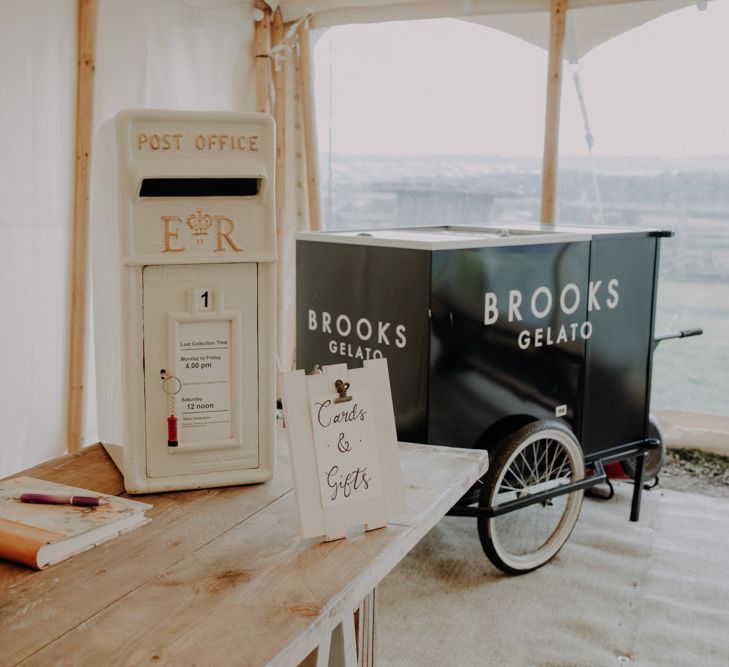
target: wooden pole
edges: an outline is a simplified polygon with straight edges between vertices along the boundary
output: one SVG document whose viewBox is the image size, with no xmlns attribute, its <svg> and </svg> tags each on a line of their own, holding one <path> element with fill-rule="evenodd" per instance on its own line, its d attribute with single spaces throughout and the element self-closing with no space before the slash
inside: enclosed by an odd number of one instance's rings
<svg viewBox="0 0 729 667">
<path fill-rule="evenodd" d="M 276 125 L 275 131 L 276 145 L 276 193 L 276 214 L 277 234 L 280 233 L 280 227 L 282 223 L 283 195 L 285 168 L 285 120 L 286 112 L 285 81 L 286 75 L 284 62 L 277 67 L 273 61 L 272 74 L 274 92 L 273 113 Z M 285 29 L 281 13 L 277 10 L 273 16 L 271 32 L 271 45 L 275 46 L 283 40 L 285 33 Z"/>
<path fill-rule="evenodd" d="M 541 223 L 554 224 L 556 198 L 561 91 L 563 52 L 567 7 L 567 0 L 551 0 L 550 35 L 546 103 L 541 212 Z"/>
<path fill-rule="evenodd" d="M 267 7 L 258 11 L 262 12 L 262 19 L 255 21 L 255 63 L 256 85 L 256 109 L 260 112 L 270 113 L 271 109 L 270 91 L 271 85 L 271 72 L 269 55 L 271 35 L 271 10 Z"/>
<path fill-rule="evenodd" d="M 319 186 L 318 146 L 314 86 L 314 68 L 310 29 L 306 23 L 301 23 L 298 29 L 299 53 L 299 87 L 303 110 L 303 117 L 308 197 L 310 225 L 311 230 L 322 230 L 320 195 Z"/>
<path fill-rule="evenodd" d="M 87 308 L 89 201 L 89 168 L 92 137 L 93 87 L 97 14 L 97 0 L 77 0 L 77 74 L 76 109 L 75 166 L 72 228 L 70 318 L 67 388 L 67 445 L 69 452 L 77 451 L 82 445 L 82 428 L 84 393 L 84 382 L 87 335 L 86 322 Z"/>
<path fill-rule="evenodd" d="M 282 363 L 286 342 L 285 334 L 288 329 L 288 318 L 284 308 L 287 285 L 287 273 L 294 269 L 288 265 L 293 259 L 288 252 L 288 245 L 285 241 L 283 212 L 285 175 L 288 168 L 285 160 L 286 150 L 285 142 L 286 138 L 285 128 L 286 114 L 286 66 L 283 62 L 277 67 L 274 59 L 271 63 L 274 94 L 272 110 L 275 122 L 276 157 L 275 172 L 275 212 L 277 251 L 278 256 L 276 285 L 277 295 L 276 318 L 277 316 L 276 339 L 277 360 Z M 285 28 L 280 11 L 276 10 L 273 15 L 271 29 L 271 46 L 274 47 L 284 39 Z"/>
</svg>

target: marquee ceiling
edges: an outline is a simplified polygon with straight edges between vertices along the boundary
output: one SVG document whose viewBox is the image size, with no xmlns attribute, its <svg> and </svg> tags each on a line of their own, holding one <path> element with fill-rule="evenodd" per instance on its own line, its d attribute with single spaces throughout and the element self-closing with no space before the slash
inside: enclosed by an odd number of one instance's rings
<svg viewBox="0 0 729 667">
<path fill-rule="evenodd" d="M 352 23 L 369 23 L 451 17 L 464 19 L 504 31 L 543 48 L 548 46 L 550 0 L 464 0 L 459 2 L 444 0 L 401 0 L 387 3 L 377 0 L 272 0 L 267 3 L 274 9 L 280 7 L 284 20 L 293 21 L 311 14 L 314 27 L 323 28 Z M 595 47 L 616 36 L 662 15 L 690 5 L 706 6 L 704 0 L 569 0 L 568 23 L 565 55 L 571 61 L 577 60 Z"/>
</svg>

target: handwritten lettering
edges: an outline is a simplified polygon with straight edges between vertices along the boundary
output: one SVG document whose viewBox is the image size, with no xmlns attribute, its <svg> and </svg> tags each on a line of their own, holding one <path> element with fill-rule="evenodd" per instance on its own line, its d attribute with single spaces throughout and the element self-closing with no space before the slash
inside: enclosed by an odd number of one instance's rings
<svg viewBox="0 0 729 667">
<path fill-rule="evenodd" d="M 328 488 L 332 489 L 331 498 L 332 502 L 336 500 L 340 490 L 345 498 L 349 498 L 353 492 L 360 489 L 367 490 L 371 479 L 366 473 L 367 469 L 358 467 L 354 470 L 345 474 L 340 474 L 338 465 L 333 465 L 325 474 Z"/>
<path fill-rule="evenodd" d="M 324 508 L 368 501 L 382 495 L 382 476 L 377 446 L 375 416 L 370 390 L 357 382 L 357 390 L 352 393 L 352 401 L 336 403 L 337 394 L 323 394 L 311 397 L 309 405 L 316 457 L 321 500 Z"/>
<path fill-rule="evenodd" d="M 332 401 L 328 399 L 314 404 L 318 407 L 317 416 L 317 421 L 322 428 L 328 428 L 331 424 L 348 423 L 358 421 L 364 421 L 366 417 L 366 410 L 359 408 L 355 402 L 351 409 L 339 412 L 333 416 L 330 416 L 324 411 L 332 405 Z"/>
<path fill-rule="evenodd" d="M 340 453 L 345 453 L 351 451 L 351 446 L 348 440 L 345 439 L 345 433 L 339 433 L 339 439 L 337 444 L 337 448 Z"/>
</svg>

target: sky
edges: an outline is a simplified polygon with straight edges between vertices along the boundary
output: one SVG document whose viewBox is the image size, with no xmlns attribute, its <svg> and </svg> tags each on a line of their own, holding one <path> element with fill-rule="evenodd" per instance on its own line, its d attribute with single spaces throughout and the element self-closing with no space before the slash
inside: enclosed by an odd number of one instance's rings
<svg viewBox="0 0 729 667">
<path fill-rule="evenodd" d="M 319 139 L 321 150 L 349 154 L 407 155 L 438 154 L 540 156 L 543 145 L 547 52 L 507 34 L 463 21 L 443 19 L 439 20 L 344 26 L 327 31 L 317 44 L 315 54 Z M 729 0 L 713 0 L 703 12 L 692 6 L 655 20 L 599 46 L 582 59 L 579 70 L 594 138 L 595 156 L 653 156 L 680 158 L 729 153 Z M 563 155 L 586 155 L 583 126 L 570 70 L 565 64 L 559 151 Z"/>
</svg>

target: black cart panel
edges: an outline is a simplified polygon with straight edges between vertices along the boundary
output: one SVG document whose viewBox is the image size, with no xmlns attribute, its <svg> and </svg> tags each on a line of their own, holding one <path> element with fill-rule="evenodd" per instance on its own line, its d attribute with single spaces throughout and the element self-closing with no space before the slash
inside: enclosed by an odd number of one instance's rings
<svg viewBox="0 0 729 667">
<path fill-rule="evenodd" d="M 316 365 L 346 363 L 351 367 L 361 367 L 364 360 L 373 357 L 387 357 L 399 438 L 404 441 L 427 442 L 428 368 L 429 333 L 428 322 L 429 294 L 431 262 L 429 253 L 408 249 L 299 241 L 297 245 L 297 367 L 310 371 Z"/>
<path fill-rule="evenodd" d="M 433 253 L 432 308 L 432 337 L 430 363 L 431 380 L 429 434 L 431 442 L 464 447 L 473 447 L 489 428 L 506 418 L 522 415 L 543 419 L 554 418 L 556 410 L 562 405 L 562 416 L 572 428 L 580 414 L 585 348 L 583 325 L 587 319 L 586 293 L 588 278 L 589 242 L 557 243 L 440 251 Z"/>
<path fill-rule="evenodd" d="M 637 238 L 596 238 L 591 245 L 590 278 L 593 285 L 601 282 L 600 289 L 606 288 L 611 280 L 618 281 L 615 290 L 619 300 L 615 308 L 593 309 L 589 314 L 593 332 L 587 344 L 585 393 L 582 426 L 578 434 L 586 457 L 611 450 L 646 437 L 649 406 L 651 359 L 653 335 L 655 282 L 659 238 L 653 237 Z"/>
</svg>

